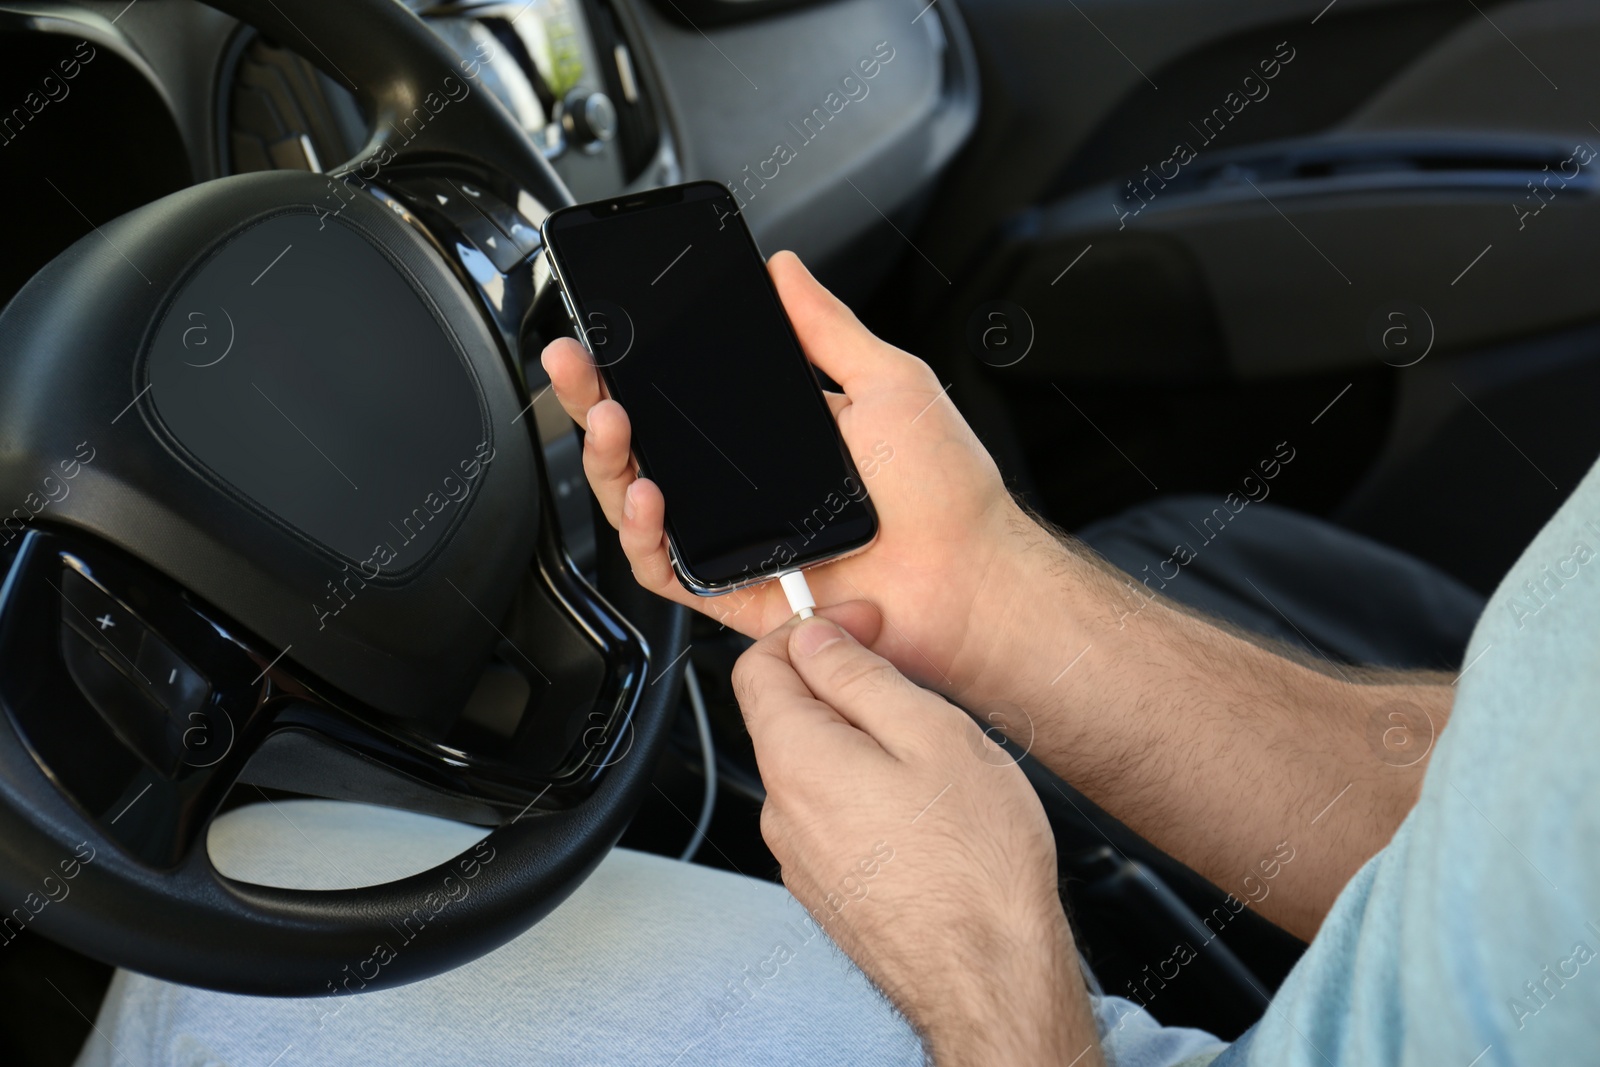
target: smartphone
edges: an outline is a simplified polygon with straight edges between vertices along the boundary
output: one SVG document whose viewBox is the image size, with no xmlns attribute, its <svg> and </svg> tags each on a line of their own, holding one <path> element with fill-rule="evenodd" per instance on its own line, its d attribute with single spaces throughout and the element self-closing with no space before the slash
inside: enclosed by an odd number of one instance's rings
<svg viewBox="0 0 1600 1067">
<path fill-rule="evenodd" d="M 543 239 L 568 312 L 608 391 L 630 415 L 633 452 L 641 473 L 658 484 L 665 500 L 665 524 L 672 564 L 682 584 L 697 595 L 716 595 L 860 550 L 877 536 L 878 518 L 811 366 L 786 315 L 761 254 L 730 191 L 713 181 L 699 181 L 556 210 L 542 224 Z"/>
</svg>

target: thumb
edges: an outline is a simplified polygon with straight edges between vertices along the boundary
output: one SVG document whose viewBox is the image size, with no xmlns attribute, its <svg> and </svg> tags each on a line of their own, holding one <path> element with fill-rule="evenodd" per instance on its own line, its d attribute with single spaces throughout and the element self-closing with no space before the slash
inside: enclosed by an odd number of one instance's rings
<svg viewBox="0 0 1600 1067">
<path fill-rule="evenodd" d="M 840 716 L 893 751 L 888 739 L 902 732 L 905 723 L 918 721 L 906 715 L 908 709 L 927 700 L 942 701 L 905 678 L 893 665 L 856 641 L 847 631 L 825 618 L 815 617 L 791 628 L 788 634 L 788 658 L 795 673 L 817 699 L 833 708 Z"/>
<path fill-rule="evenodd" d="M 795 624 L 790 622 L 761 638 L 738 657 L 732 672 L 733 689 L 751 739 L 759 754 L 773 742 L 772 737 L 782 735 L 798 721 L 805 720 L 813 725 L 830 721 L 837 723 L 838 717 L 826 703 L 816 699 L 789 662 L 789 633 Z"/>
<path fill-rule="evenodd" d="M 850 394 L 912 358 L 877 338 L 856 317 L 854 313 L 816 280 L 793 252 L 781 251 L 769 258 L 768 269 L 784 307 L 808 359 Z"/>
</svg>

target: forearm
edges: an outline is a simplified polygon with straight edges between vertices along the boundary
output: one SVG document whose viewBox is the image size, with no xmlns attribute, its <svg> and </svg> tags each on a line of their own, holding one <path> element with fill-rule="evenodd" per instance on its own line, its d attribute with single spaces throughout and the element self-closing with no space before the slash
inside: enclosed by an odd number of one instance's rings
<svg viewBox="0 0 1600 1067">
<path fill-rule="evenodd" d="M 1315 669 L 1187 611 L 1077 550 L 1064 546 L 1035 525 L 1010 563 L 1016 574 L 998 576 L 978 622 L 989 644 L 972 644 L 982 661 L 962 697 L 973 711 L 1013 703 L 1031 715 L 1032 754 L 1139 833 L 1292 932 L 1310 937 L 1348 877 L 1389 839 L 1417 797 L 1428 751 L 1447 717 L 1452 691 L 1435 678 L 1377 677 Z"/>
</svg>

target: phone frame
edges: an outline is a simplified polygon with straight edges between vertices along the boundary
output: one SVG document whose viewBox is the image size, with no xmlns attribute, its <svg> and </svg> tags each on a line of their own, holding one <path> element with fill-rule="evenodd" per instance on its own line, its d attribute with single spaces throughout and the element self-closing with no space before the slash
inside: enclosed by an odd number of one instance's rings
<svg viewBox="0 0 1600 1067">
<path fill-rule="evenodd" d="M 778 310 L 780 320 L 808 372 L 817 402 L 831 427 L 848 471 L 862 485 L 862 501 L 873 525 L 870 535 L 859 543 L 811 555 L 798 555 L 789 563 L 773 570 L 725 582 L 707 582 L 693 574 L 685 563 L 672 531 L 670 517 L 664 521 L 670 563 L 681 585 L 697 596 L 713 597 L 772 581 L 782 574 L 848 558 L 874 545 L 882 527 L 870 494 L 840 431 L 813 364 L 807 357 L 765 265 L 767 259 L 744 220 L 743 211 L 727 187 L 716 181 L 701 179 L 563 207 L 551 212 L 540 225 L 541 240 L 565 311 L 574 329 L 574 334 L 595 365 L 605 395 L 609 397 L 612 391 L 607 370 L 593 351 L 563 273 L 557 241 L 552 240 L 551 222 L 583 212 L 595 215 L 598 221 L 685 200 L 685 191 L 698 187 L 711 187 L 737 206 L 722 217 L 734 219 L 761 267 L 760 273 Z M 636 450 L 630 453 L 642 475 L 646 469 Z M 603 218 L 597 214 L 602 210 L 616 213 Z"/>
</svg>

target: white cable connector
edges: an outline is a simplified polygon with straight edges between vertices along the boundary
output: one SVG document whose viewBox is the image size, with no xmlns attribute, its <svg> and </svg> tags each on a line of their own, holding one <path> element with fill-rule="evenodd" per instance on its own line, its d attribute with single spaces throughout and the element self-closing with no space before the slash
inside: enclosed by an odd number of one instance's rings
<svg viewBox="0 0 1600 1067">
<path fill-rule="evenodd" d="M 778 580 L 784 591 L 790 607 L 800 618 L 805 619 L 813 617 L 816 604 L 803 572 L 796 570 L 779 575 Z"/>
</svg>

